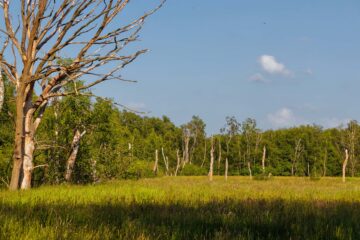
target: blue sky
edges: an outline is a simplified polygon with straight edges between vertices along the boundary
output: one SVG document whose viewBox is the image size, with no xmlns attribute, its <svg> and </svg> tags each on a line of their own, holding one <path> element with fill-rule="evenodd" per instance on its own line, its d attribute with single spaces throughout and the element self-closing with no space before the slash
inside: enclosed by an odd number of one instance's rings
<svg viewBox="0 0 360 240">
<path fill-rule="evenodd" d="M 167 115 L 178 125 L 189 121 L 192 115 L 199 115 L 206 123 L 208 133 L 217 132 L 224 125 L 226 116 L 235 116 L 240 122 L 248 117 L 255 118 L 262 129 L 287 127 L 295 125 L 316 123 L 328 127 L 333 127 L 352 119 L 360 119 L 359 103 L 360 75 L 360 63 L 359 59 L 360 45 L 360 1 L 319 0 L 315 1 L 263 0 L 168 0 L 165 6 L 147 21 L 141 34 L 141 40 L 136 47 L 150 48 L 150 52 L 142 56 L 123 71 L 123 76 L 128 79 L 136 79 L 140 83 L 132 84 L 120 82 L 112 82 L 97 86 L 94 92 L 100 95 L 114 98 L 118 102 L 139 110 L 150 111 L 149 116 L 158 116 Z M 128 15 L 132 16 L 141 13 L 155 5 L 157 1 L 139 0 L 130 4 Z"/>
</svg>

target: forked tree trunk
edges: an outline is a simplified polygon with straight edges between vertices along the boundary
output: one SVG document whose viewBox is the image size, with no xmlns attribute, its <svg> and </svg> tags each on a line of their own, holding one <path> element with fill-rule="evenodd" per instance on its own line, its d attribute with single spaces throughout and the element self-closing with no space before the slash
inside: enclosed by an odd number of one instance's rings
<svg viewBox="0 0 360 240">
<path fill-rule="evenodd" d="M 250 179 L 252 179 L 252 174 L 251 165 L 250 161 L 247 162 L 249 174 Z"/>
<path fill-rule="evenodd" d="M 181 161 L 180 158 L 179 150 L 177 148 L 176 156 L 177 154 L 177 164 L 176 169 L 174 175 L 177 176 L 178 170 L 179 170 Z"/>
<path fill-rule="evenodd" d="M 76 129 L 71 146 L 71 152 L 66 165 L 65 180 L 70 183 L 76 159 L 78 152 L 81 138 L 83 137 L 86 132 L 87 131 L 83 131 L 81 134 L 80 131 L 77 129 Z"/>
<path fill-rule="evenodd" d="M 262 170 L 264 174 L 265 172 L 265 166 L 266 152 L 266 146 L 263 147 L 262 163 Z"/>
<path fill-rule="evenodd" d="M 226 158 L 225 163 L 225 179 L 227 182 L 228 176 L 228 158 Z"/>
<path fill-rule="evenodd" d="M 342 182 L 345 182 L 346 180 L 346 168 L 348 161 L 349 156 L 348 151 L 348 149 L 345 149 L 345 157 L 342 167 Z"/>
<path fill-rule="evenodd" d="M 153 169 L 154 174 L 157 175 L 158 169 L 158 151 L 156 148 L 155 153 L 155 161 Z"/>
<path fill-rule="evenodd" d="M 209 175 L 209 180 L 212 181 L 213 179 L 213 172 L 214 156 L 214 141 L 212 136 L 211 140 L 211 144 L 210 157 L 210 163 L 209 172 L 208 177 Z"/>
</svg>

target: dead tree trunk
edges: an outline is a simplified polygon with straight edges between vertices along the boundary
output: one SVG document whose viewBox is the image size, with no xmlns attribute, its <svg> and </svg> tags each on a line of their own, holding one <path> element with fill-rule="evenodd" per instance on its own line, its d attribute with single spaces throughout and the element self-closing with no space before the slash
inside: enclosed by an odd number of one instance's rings
<svg viewBox="0 0 360 240">
<path fill-rule="evenodd" d="M 184 135 L 184 144 L 183 161 L 183 168 L 188 162 L 189 164 L 189 149 L 190 137 L 189 133 L 186 132 Z"/>
<path fill-rule="evenodd" d="M 252 174 L 251 165 L 250 161 L 247 162 L 249 174 L 250 179 L 252 179 Z"/>
<path fill-rule="evenodd" d="M 262 170 L 264 174 L 265 172 L 265 166 L 266 152 L 266 146 L 263 147 L 262 163 Z"/>
<path fill-rule="evenodd" d="M 228 158 L 226 158 L 225 163 L 225 179 L 227 182 L 228 176 Z"/>
<path fill-rule="evenodd" d="M 82 133 L 77 129 L 76 129 L 71 146 L 71 152 L 66 165 L 65 180 L 68 182 L 72 181 L 71 180 L 74 167 L 78 152 L 81 138 L 85 135 L 86 131 L 83 131 Z"/>
<path fill-rule="evenodd" d="M 166 157 L 164 152 L 164 148 L 162 146 L 162 154 L 165 167 L 166 171 L 166 176 L 168 176 L 169 172 L 169 164 L 168 157 Z"/>
<path fill-rule="evenodd" d="M 153 169 L 154 174 L 157 175 L 158 169 L 158 151 L 156 148 L 155 153 L 155 161 Z"/>
<path fill-rule="evenodd" d="M 342 182 L 345 182 L 346 180 L 346 169 L 348 161 L 349 156 L 348 151 L 348 149 L 345 149 L 345 157 L 342 167 Z"/>
<path fill-rule="evenodd" d="M 213 179 L 213 172 L 214 156 L 214 141 L 212 136 L 211 138 L 211 143 L 210 158 L 210 163 L 209 172 L 208 177 L 209 175 L 209 180 L 212 181 Z"/>
<path fill-rule="evenodd" d="M 173 175 L 177 176 L 178 170 L 179 170 L 181 161 L 180 158 L 179 150 L 177 148 L 176 156 L 177 154 L 177 164 L 175 172 L 175 174 Z"/>
<path fill-rule="evenodd" d="M 96 167 L 97 161 L 93 159 L 91 159 L 92 176 L 92 179 L 94 183 L 97 182 L 98 178 L 97 177 L 97 172 Z"/>
<path fill-rule="evenodd" d="M 220 175 L 220 169 L 222 157 L 222 152 L 221 143 L 221 139 L 219 136 L 218 145 L 218 149 L 219 153 L 218 158 L 218 165 L 217 167 L 218 175 Z"/>
</svg>

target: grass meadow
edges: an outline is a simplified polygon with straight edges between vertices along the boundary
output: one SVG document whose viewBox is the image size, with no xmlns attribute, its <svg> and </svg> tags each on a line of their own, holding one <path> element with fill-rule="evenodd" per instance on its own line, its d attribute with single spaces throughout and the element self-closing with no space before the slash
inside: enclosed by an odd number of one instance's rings
<svg viewBox="0 0 360 240">
<path fill-rule="evenodd" d="M 0 239 L 162 239 L 360 239 L 360 179 L 354 178 L 342 183 L 340 178 L 324 178 L 314 181 L 307 178 L 283 177 L 274 177 L 269 180 L 251 180 L 247 177 L 229 177 L 228 182 L 222 177 L 215 177 L 211 183 L 206 177 L 162 177 L 164 178 L 145 179 L 134 181 L 117 181 L 85 186 L 47 186 L 27 191 L 10 192 L 5 190 L 0 192 Z"/>
</svg>

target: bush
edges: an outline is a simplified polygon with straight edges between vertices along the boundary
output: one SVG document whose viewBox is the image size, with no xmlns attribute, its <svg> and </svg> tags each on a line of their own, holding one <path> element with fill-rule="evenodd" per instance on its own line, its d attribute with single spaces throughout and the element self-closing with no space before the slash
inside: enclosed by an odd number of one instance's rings
<svg viewBox="0 0 360 240">
<path fill-rule="evenodd" d="M 208 173 L 207 169 L 203 168 L 202 168 L 199 166 L 191 164 L 187 164 L 181 171 L 180 175 L 187 176 L 200 176 L 207 175 Z"/>
<path fill-rule="evenodd" d="M 123 177 L 126 179 L 131 179 L 150 178 L 155 177 L 155 175 L 152 169 L 153 166 L 151 162 L 144 161 L 140 160 L 136 160 L 131 163 L 125 171 Z M 161 175 L 161 171 L 158 171 L 158 176 Z"/>
</svg>

